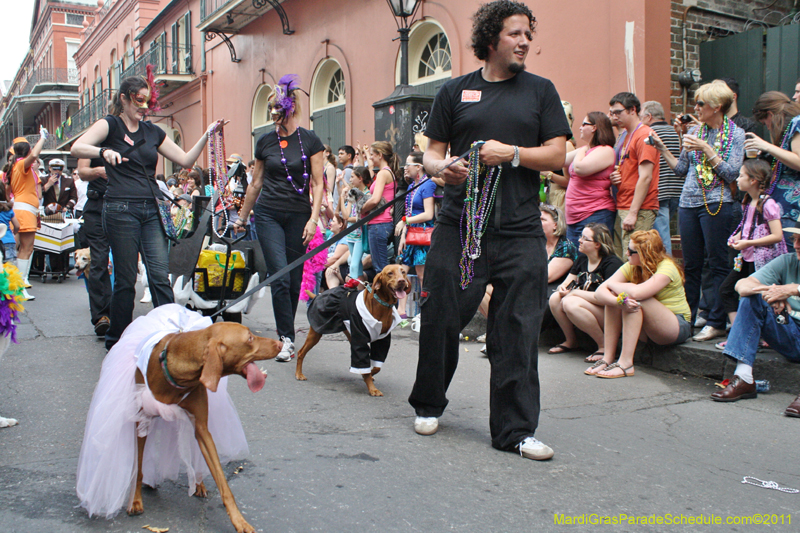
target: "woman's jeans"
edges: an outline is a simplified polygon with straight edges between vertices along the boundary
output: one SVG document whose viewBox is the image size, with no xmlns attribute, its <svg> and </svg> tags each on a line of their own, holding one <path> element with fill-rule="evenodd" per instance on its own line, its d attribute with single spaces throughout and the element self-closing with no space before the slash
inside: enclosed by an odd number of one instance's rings
<svg viewBox="0 0 800 533">
<path fill-rule="evenodd" d="M 770 347 L 791 361 L 800 363 L 800 326 L 791 318 L 786 318 L 786 324 L 779 324 L 772 308 L 765 302 L 760 294 L 741 298 L 736 318 L 729 334 L 724 354 L 729 356 L 750 366 L 754 366 L 760 338 L 764 339 Z"/>
<path fill-rule="evenodd" d="M 704 260 L 708 255 L 708 263 L 711 275 L 711 291 L 706 291 L 703 295 L 708 306 L 709 314 L 707 320 L 707 325 L 724 330 L 727 318 L 719 295 L 721 287 L 731 269 L 729 265 L 727 240 L 730 235 L 730 219 L 732 215 L 732 203 L 722 203 L 720 211 L 716 216 L 711 216 L 704 206 L 679 209 L 679 225 L 684 264 L 686 297 L 692 313 L 692 323 L 694 323 L 700 299 L 702 273 Z M 709 208 L 714 212 L 720 204 L 714 202 Z"/>
<path fill-rule="evenodd" d="M 348 261 L 349 269 L 349 276 L 354 279 L 360 277 L 363 272 L 362 257 L 363 253 L 362 246 L 362 241 L 360 237 L 355 241 L 347 241 L 350 256 Z"/>
<path fill-rule="evenodd" d="M 394 226 L 390 221 L 386 223 L 369 224 L 368 239 L 372 262 L 373 267 L 376 273 L 380 273 L 384 267 L 388 264 L 388 243 L 389 237 L 393 230 Z"/>
<path fill-rule="evenodd" d="M 268 275 L 271 276 L 288 264 L 305 254 L 306 248 L 303 243 L 303 230 L 310 217 L 310 213 L 271 211 L 257 204 L 254 210 L 257 237 L 265 259 Z M 302 282 L 303 268 L 299 267 L 294 269 L 287 275 L 270 283 L 273 311 L 278 335 L 294 341 L 295 335 L 294 318 L 297 310 Z"/>
<path fill-rule="evenodd" d="M 567 226 L 567 231 L 566 238 L 571 241 L 577 246 L 579 245 L 578 239 L 580 238 L 583 230 L 588 223 L 602 223 L 607 227 L 613 238 L 616 213 L 616 211 L 604 209 L 595 212 L 579 222 Z"/>
<path fill-rule="evenodd" d="M 671 242 L 670 221 L 673 215 L 678 212 L 679 202 L 679 197 L 674 197 L 660 201 L 660 206 L 653 228 L 658 232 L 661 237 L 667 254 L 672 256 Z"/>
<path fill-rule="evenodd" d="M 168 276 L 168 258 L 169 244 L 161 225 L 158 208 L 154 200 L 138 201 L 122 201 L 106 199 L 103 208 L 103 228 L 107 236 L 114 258 L 114 280 L 109 317 L 111 324 L 105 338 L 106 349 L 110 349 L 119 339 L 125 329 L 132 322 L 134 306 L 136 277 L 138 270 L 138 257 L 140 253 L 147 272 L 149 287 L 154 307 L 172 303 L 174 299 Z"/>
</svg>

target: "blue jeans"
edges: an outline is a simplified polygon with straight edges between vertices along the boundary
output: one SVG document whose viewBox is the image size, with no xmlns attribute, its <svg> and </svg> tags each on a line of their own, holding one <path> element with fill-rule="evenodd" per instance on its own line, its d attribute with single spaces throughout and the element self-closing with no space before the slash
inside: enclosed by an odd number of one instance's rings
<svg viewBox="0 0 800 533">
<path fill-rule="evenodd" d="M 261 246 L 267 268 L 267 272 L 270 277 L 288 264 L 305 254 L 306 248 L 303 244 L 303 230 L 310 217 L 309 213 L 271 211 L 257 204 L 254 210 L 257 237 Z M 301 264 L 287 275 L 270 284 L 274 317 L 278 335 L 294 341 L 295 335 L 294 318 L 297 310 L 302 282 L 303 269 Z"/>
<path fill-rule="evenodd" d="M 122 201 L 106 199 L 103 206 L 103 228 L 108 238 L 109 245 L 114 255 L 114 280 L 109 317 L 111 324 L 105 338 L 106 349 L 110 349 L 119 339 L 125 329 L 132 321 L 134 307 L 136 278 L 138 270 L 138 257 L 140 253 L 147 272 L 149 287 L 154 307 L 171 303 L 175 300 L 168 276 L 169 253 L 169 243 L 162 229 L 157 206 L 154 201 Z"/>
<path fill-rule="evenodd" d="M 667 254 L 672 255 L 670 224 L 671 218 L 677 215 L 679 204 L 679 197 L 661 200 L 659 210 L 654 224 L 654 228 L 659 234 L 663 242 Z"/>
<path fill-rule="evenodd" d="M 574 224 L 567 226 L 567 239 L 571 241 L 577 246 L 579 245 L 578 240 L 580 237 L 585 226 L 591 223 L 601 223 L 606 226 L 613 237 L 614 227 L 616 212 L 612 210 L 600 210 L 593 213 L 586 218 Z"/>
<path fill-rule="evenodd" d="M 692 313 L 692 324 L 695 319 L 700 299 L 702 270 L 706 254 L 708 258 L 712 290 L 703 293 L 709 311 L 707 325 L 724 330 L 727 318 L 722 305 L 722 301 L 719 297 L 720 289 L 729 272 L 727 239 L 729 234 L 732 203 L 723 203 L 717 216 L 711 216 L 704 206 L 693 208 L 679 208 L 679 222 L 684 264 L 686 297 Z M 709 206 L 713 211 L 719 204 Z"/>
<path fill-rule="evenodd" d="M 760 338 L 764 339 L 770 347 L 792 362 L 800 362 L 800 328 L 795 320 L 788 318 L 786 324 L 778 324 L 775 313 L 759 294 L 740 298 L 737 315 L 728 337 L 727 344 L 723 353 L 750 366 L 754 366 Z"/>
<path fill-rule="evenodd" d="M 388 240 L 393 231 L 394 225 L 390 222 L 384 223 L 368 224 L 369 228 L 368 233 L 368 239 L 373 268 L 379 274 L 388 263 Z"/>
<path fill-rule="evenodd" d="M 363 272 L 362 258 L 363 254 L 361 237 L 359 237 L 355 242 L 347 240 L 350 256 L 348 261 L 349 269 L 349 276 L 354 279 L 360 277 Z"/>
</svg>

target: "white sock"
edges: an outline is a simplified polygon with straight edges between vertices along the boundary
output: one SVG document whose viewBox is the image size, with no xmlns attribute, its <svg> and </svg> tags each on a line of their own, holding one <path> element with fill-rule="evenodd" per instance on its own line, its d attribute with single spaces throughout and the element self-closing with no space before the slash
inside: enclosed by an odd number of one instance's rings
<svg viewBox="0 0 800 533">
<path fill-rule="evenodd" d="M 752 384 L 754 381 L 752 371 L 753 367 L 739 361 L 735 370 L 734 375 L 738 376 L 744 381 L 749 384 Z"/>
</svg>

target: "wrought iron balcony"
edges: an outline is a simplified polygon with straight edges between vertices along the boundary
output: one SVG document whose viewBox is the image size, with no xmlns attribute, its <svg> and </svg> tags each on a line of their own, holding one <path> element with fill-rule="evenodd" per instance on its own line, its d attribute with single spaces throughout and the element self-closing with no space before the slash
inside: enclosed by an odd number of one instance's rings
<svg viewBox="0 0 800 533">
<path fill-rule="evenodd" d="M 43 146 L 43 150 L 52 150 L 56 149 L 59 142 L 55 136 L 51 134 L 46 140 Z M 33 146 L 39 142 L 40 137 L 39 133 L 34 135 L 25 135 L 25 137 L 28 141 L 31 146 Z"/>
<path fill-rule="evenodd" d="M 167 94 L 193 79 L 192 58 L 192 47 L 167 44 L 153 44 L 151 48 L 139 57 L 131 66 L 120 73 L 120 81 L 132 76 L 146 76 L 146 68 L 148 64 L 153 65 L 155 79 L 159 86 L 159 90 L 162 95 Z"/>
<path fill-rule="evenodd" d="M 75 69 L 40 68 L 34 70 L 29 77 L 23 91 L 19 94 L 36 94 L 60 85 L 72 85 L 77 87 L 79 80 L 79 71 Z"/>
<path fill-rule="evenodd" d="M 294 33 L 290 28 L 288 18 L 281 5 L 284 0 L 201 0 L 200 4 L 201 10 L 201 21 L 198 27 L 201 31 L 229 34 L 235 33 L 270 10 L 275 9 L 279 16 L 283 27 L 283 33 L 287 35 Z"/>
<path fill-rule="evenodd" d="M 58 145 L 62 145 L 73 140 L 85 131 L 90 126 L 95 122 L 108 114 L 113 91 L 106 89 L 87 104 L 81 108 L 61 126 L 61 132 L 51 132 L 57 140 Z"/>
</svg>

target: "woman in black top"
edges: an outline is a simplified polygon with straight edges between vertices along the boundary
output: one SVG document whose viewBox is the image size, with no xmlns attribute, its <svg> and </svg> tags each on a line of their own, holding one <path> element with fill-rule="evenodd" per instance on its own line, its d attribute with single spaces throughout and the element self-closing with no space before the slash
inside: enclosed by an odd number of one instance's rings
<svg viewBox="0 0 800 533">
<path fill-rule="evenodd" d="M 161 128 L 144 119 L 149 111 L 157 109 L 157 96 L 147 79 L 140 77 L 130 77 L 123 80 L 112 101 L 110 114 L 97 122 L 72 146 L 72 157 L 83 158 L 102 157 L 109 181 L 104 199 L 103 223 L 114 258 L 115 280 L 110 311 L 110 327 L 106 334 L 106 348 L 110 349 L 118 340 L 132 320 L 139 253 L 146 268 L 154 307 L 173 302 L 173 293 L 168 280 L 168 241 L 161 227 L 155 195 L 160 193 L 154 178 L 159 154 L 184 167 L 191 167 L 205 146 L 209 135 L 207 131 L 189 152 L 185 152 L 172 141 Z"/>
<path fill-rule="evenodd" d="M 579 255 L 565 280 L 551 296 L 549 302 L 550 309 L 565 335 L 566 339 L 563 343 L 552 348 L 548 353 L 565 353 L 573 351 L 577 348 L 576 327 L 590 335 L 598 345 L 597 351 L 585 359 L 588 363 L 602 359 L 604 354 L 604 306 L 596 301 L 594 292 L 603 282 L 611 277 L 624 263 L 614 254 L 613 239 L 609 230 L 603 223 L 589 223 L 583 228 L 579 241 Z"/>
<path fill-rule="evenodd" d="M 256 234 L 261 246 L 270 276 L 304 254 L 306 247 L 315 235 L 323 196 L 323 143 L 314 133 L 298 126 L 301 112 L 298 100 L 299 81 L 295 75 L 287 75 L 281 78 L 269 100 L 269 109 L 277 129 L 261 136 L 256 144 L 254 172 L 233 230 L 239 232 L 246 226 L 250 211 L 254 207 Z M 294 322 L 302 281 L 303 268 L 296 268 L 287 276 L 277 280 L 271 284 L 272 304 L 278 334 L 284 344 L 276 360 L 287 363 L 295 354 L 294 344 L 295 332 Z"/>
</svg>

